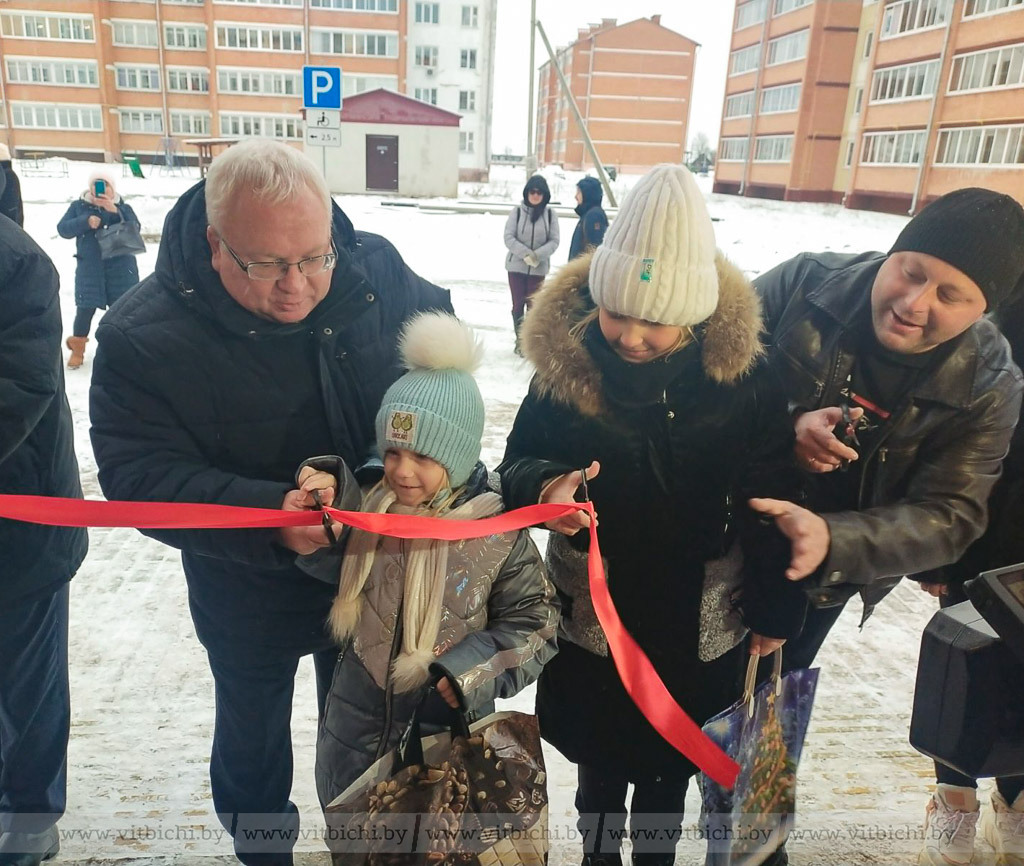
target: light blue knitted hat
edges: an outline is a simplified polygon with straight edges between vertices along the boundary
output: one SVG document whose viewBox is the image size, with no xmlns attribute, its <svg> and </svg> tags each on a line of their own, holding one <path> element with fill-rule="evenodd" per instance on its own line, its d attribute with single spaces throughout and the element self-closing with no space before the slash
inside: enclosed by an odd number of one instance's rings
<svg viewBox="0 0 1024 866">
<path fill-rule="evenodd" d="M 484 425 L 484 403 L 472 374 L 481 360 L 483 349 L 471 329 L 450 314 L 432 312 L 419 314 L 406 324 L 400 342 L 400 349 L 407 372 L 388 389 L 376 418 L 377 445 L 382 457 L 387 449 L 396 447 L 410 450 L 429 457 L 444 466 L 454 488 L 466 482 L 479 459 Z"/>
</svg>

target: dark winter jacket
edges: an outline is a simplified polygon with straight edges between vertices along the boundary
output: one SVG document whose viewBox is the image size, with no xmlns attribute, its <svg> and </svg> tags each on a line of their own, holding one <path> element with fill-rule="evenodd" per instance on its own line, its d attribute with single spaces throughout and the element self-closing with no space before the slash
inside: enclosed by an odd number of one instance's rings
<svg viewBox="0 0 1024 866">
<path fill-rule="evenodd" d="M 893 412 L 870 452 L 864 453 L 848 469 L 859 477 L 859 509 L 823 515 L 829 527 L 832 546 L 820 571 L 802 582 L 816 606 L 842 603 L 861 590 L 866 614 L 905 575 L 954 563 L 986 527 L 986 503 L 997 477 L 1021 408 L 1022 378 L 1011 358 L 1009 347 L 992 322 L 982 319 L 946 348 L 943 359 L 920 378 Z M 841 404 L 840 390 L 855 362 L 844 339 L 868 305 L 872 283 L 886 256 L 880 253 L 851 254 L 801 254 L 755 280 L 764 308 L 766 329 L 770 335 L 772 362 L 782 380 L 792 408 L 810 410 Z"/>
<path fill-rule="evenodd" d="M 537 548 L 526 530 L 450 543 L 441 625 L 434 647 L 436 660 L 430 667 L 435 678 L 447 677 L 463 700 L 465 709 L 480 716 L 492 712 L 494 699 L 511 697 L 536 680 L 543 665 L 554 656 L 558 609 Z M 382 537 L 362 594 L 362 610 L 356 631 L 339 656 L 318 735 L 316 777 L 321 804 L 326 806 L 378 758 L 394 748 L 427 691 L 427 686 L 406 692 L 394 691 L 391 669 L 401 644 L 401 627 L 408 542 L 395 538 Z M 487 471 L 479 463 L 456 507 L 487 491 Z M 356 485 L 348 472 L 342 488 Z"/>
<path fill-rule="evenodd" d="M 101 227 L 125 220 L 139 225 L 139 221 L 131 207 L 119 197 L 116 202 L 117 212 L 112 213 L 86 200 L 84 196 L 73 202 L 57 225 L 58 233 L 65 238 L 76 238 L 77 254 L 77 264 L 75 278 L 75 302 L 77 307 L 105 309 L 140 281 L 136 257 L 129 255 L 102 259 L 96 236 L 99 229 L 91 229 L 88 224 L 89 217 L 98 216 L 101 220 Z"/>
<path fill-rule="evenodd" d="M 13 222 L 0 218 L 0 368 L 0 493 L 71 497 L 82 497 L 74 446 L 72 419 L 65 393 L 58 274 L 42 249 Z M 0 604 L 6 609 L 17 601 L 55 590 L 73 576 L 87 553 L 87 535 L 84 529 L 48 526 L 0 519 Z"/>
<path fill-rule="evenodd" d="M 0 165 L 0 214 L 10 219 L 20 226 L 24 226 L 24 214 L 19 177 L 13 170 L 12 160 L 1 160 Z"/>
<path fill-rule="evenodd" d="M 604 234 L 608 226 L 608 219 L 602 207 L 603 191 L 599 180 L 588 176 L 581 179 L 577 184 L 583 200 L 576 206 L 575 211 L 580 218 L 574 230 L 569 251 L 569 260 L 576 258 L 590 248 L 598 246 L 603 242 Z"/>
<path fill-rule="evenodd" d="M 698 660 L 698 640 L 706 563 L 723 555 L 733 541 L 737 522 L 760 527 L 742 504 L 747 495 L 783 492 L 779 487 L 762 486 L 753 468 L 761 456 L 781 457 L 786 466 L 793 439 L 783 399 L 760 370 L 751 375 L 761 353 L 759 304 L 746 278 L 720 256 L 718 263 L 721 293 L 718 309 L 699 331 L 700 341 L 667 358 L 636 366 L 612 357 L 595 321 L 581 344 L 568 331 L 594 308 L 586 287 L 590 256 L 570 262 L 540 291 L 523 327 L 524 351 L 538 369 L 510 434 L 501 473 L 506 504 L 511 508 L 537 502 L 545 481 L 598 460 L 602 469 L 587 487 L 596 507 L 609 590 L 621 618 L 683 708 L 700 723 L 736 699 L 742 646 L 709 664 Z M 633 779 L 655 776 L 686 776 L 694 769 L 643 720 L 620 683 L 590 599 L 586 568 L 587 533 L 568 538 L 552 532 L 548 543 L 547 567 L 562 601 L 559 653 L 541 675 L 537 702 L 544 736 L 575 762 L 616 768 Z M 774 547 L 750 558 L 762 568 L 750 570 L 742 604 L 747 625 L 762 634 L 790 638 L 801 630 L 806 603 L 801 591 L 782 578 L 789 546 L 769 527 Z M 649 395 L 616 386 L 618 376 L 640 374 L 658 386 Z"/>
<path fill-rule="evenodd" d="M 327 295 L 301 324 L 280 324 L 249 313 L 228 295 L 211 263 L 203 182 L 184 194 L 166 219 L 155 272 L 105 317 L 99 326 L 91 392 L 92 441 L 103 492 L 110 499 L 200 502 L 279 508 L 300 462 L 312 454 L 335 453 L 356 466 L 375 444 L 374 418 L 385 391 L 401 372 L 396 347 L 398 330 L 409 316 L 422 309 L 451 309 L 448 293 L 414 274 L 385 238 L 356 231 L 335 205 L 332 235 L 340 255 Z M 181 549 L 192 593 L 224 600 L 218 627 L 236 610 L 252 638 L 285 644 L 289 636 L 267 634 L 262 609 L 288 599 L 289 610 L 304 609 L 321 630 L 330 602 L 330 588 L 296 568 L 294 553 L 277 544 L 271 530 L 157 531 L 152 536 Z"/>
</svg>

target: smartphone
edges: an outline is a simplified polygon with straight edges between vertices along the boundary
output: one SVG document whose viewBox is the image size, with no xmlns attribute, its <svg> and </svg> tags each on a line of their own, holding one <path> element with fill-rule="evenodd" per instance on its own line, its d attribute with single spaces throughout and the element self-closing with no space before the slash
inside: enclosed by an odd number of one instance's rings
<svg viewBox="0 0 1024 866">
<path fill-rule="evenodd" d="M 97 179 L 94 183 L 94 194 L 98 196 L 103 196 L 106 191 L 106 185 L 105 181 L 101 179 Z"/>
</svg>

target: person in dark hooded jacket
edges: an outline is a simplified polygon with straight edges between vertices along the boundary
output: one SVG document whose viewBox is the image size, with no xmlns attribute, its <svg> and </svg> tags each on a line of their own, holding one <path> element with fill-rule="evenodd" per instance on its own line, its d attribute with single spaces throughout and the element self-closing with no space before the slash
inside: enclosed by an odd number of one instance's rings
<svg viewBox="0 0 1024 866">
<path fill-rule="evenodd" d="M 10 151 L 6 145 L 0 143 L 0 215 L 6 216 L 22 228 L 24 221 L 24 211 L 19 178 L 13 169 Z"/>
<path fill-rule="evenodd" d="M 588 250 L 598 246 L 602 243 L 608 224 L 608 219 L 602 207 L 603 193 L 600 180 L 587 176 L 578 181 L 576 195 L 577 204 L 575 211 L 580 218 L 574 230 L 569 251 L 569 261 L 573 260 Z"/>
<path fill-rule="evenodd" d="M 69 583 L 86 555 L 87 531 L 0 518 L 0 865 L 37 866 L 42 859 L 54 856 L 60 846 L 56 823 L 65 811 L 70 704 L 68 673 L 68 637 Z M 12 221 L 0 217 L 0 406 L 0 489 L 1 493 L 81 498 L 82 492 L 74 447 L 72 417 L 65 393 L 60 341 L 62 332 L 57 273 L 44 251 Z"/>
<path fill-rule="evenodd" d="M 118 194 L 109 175 L 97 172 L 90 176 L 88 188 L 69 207 L 57 226 L 58 233 L 65 238 L 76 238 L 75 304 L 77 308 L 71 334 L 65 343 L 70 352 L 68 367 L 74 369 L 82 366 L 88 337 L 96 310 L 108 308 L 140 280 L 135 255 L 123 255 L 102 259 L 97 233 L 104 227 L 123 221 L 141 225 L 133 210 Z"/>
<path fill-rule="evenodd" d="M 360 467 L 375 446 L 374 419 L 386 389 L 401 373 L 396 339 L 403 322 L 418 310 L 451 308 L 448 293 L 411 272 L 391 243 L 379 236 L 358 231 L 332 201 L 320 171 L 303 154 L 280 142 L 251 138 L 216 158 L 206 179 L 186 192 L 167 216 L 155 271 L 100 321 L 91 391 L 91 434 L 101 487 L 109 499 L 186 502 L 279 508 L 293 485 L 293 469 L 311 454 L 336 454 L 353 467 Z M 313 654 L 320 713 L 338 652 L 324 626 L 337 588 L 300 570 L 295 560 L 330 545 L 323 527 L 156 532 L 146 533 L 181 550 L 195 632 L 207 652 L 215 686 L 216 713 L 210 769 L 213 803 L 243 863 L 290 864 L 300 819 L 290 796 L 292 778 L 291 714 L 294 679 L 300 657 Z"/>
<path fill-rule="evenodd" d="M 530 298 L 538 288 L 549 271 L 551 258 L 560 243 L 558 219 L 549 205 L 551 195 L 547 182 L 542 175 L 533 175 L 523 189 L 523 202 L 509 214 L 504 231 L 504 241 L 508 251 L 505 262 L 512 299 L 512 315 L 516 338 L 516 352 L 519 350 L 518 340 L 521 322 Z"/>
</svg>

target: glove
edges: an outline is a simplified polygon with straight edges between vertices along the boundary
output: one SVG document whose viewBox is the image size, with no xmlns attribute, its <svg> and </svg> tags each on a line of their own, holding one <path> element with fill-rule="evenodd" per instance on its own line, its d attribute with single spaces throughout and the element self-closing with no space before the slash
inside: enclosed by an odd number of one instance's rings
<svg viewBox="0 0 1024 866">
<path fill-rule="evenodd" d="M 524 256 L 524 261 L 529 267 L 534 268 L 539 267 L 539 260 L 535 254 L 531 253 Z"/>
</svg>

